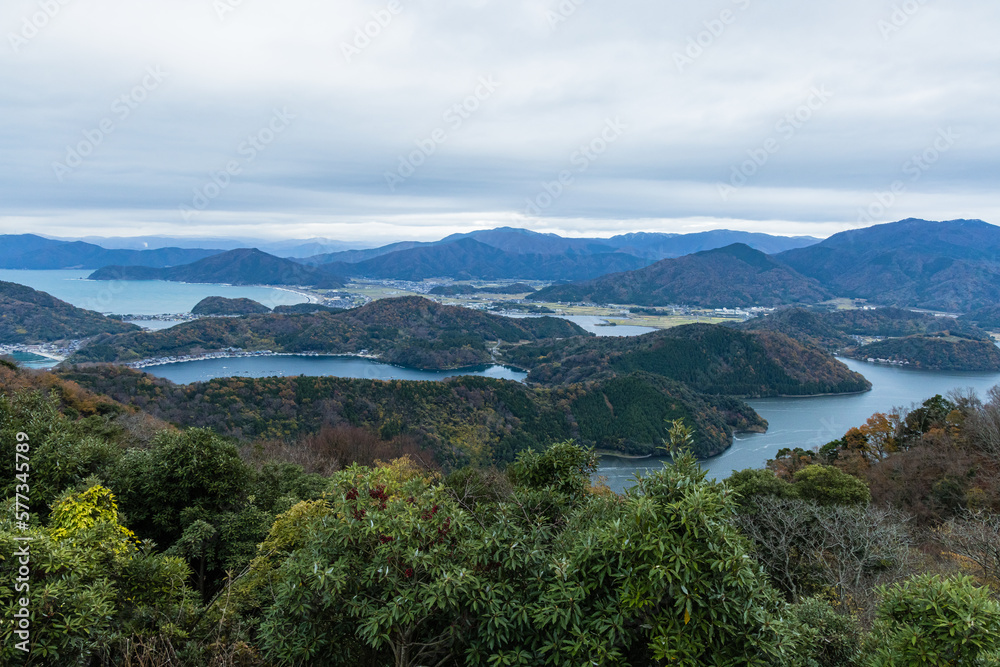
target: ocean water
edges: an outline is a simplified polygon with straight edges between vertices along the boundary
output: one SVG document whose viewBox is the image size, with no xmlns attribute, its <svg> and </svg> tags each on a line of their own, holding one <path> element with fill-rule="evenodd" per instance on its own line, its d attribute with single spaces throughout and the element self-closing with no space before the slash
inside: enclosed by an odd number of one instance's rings
<svg viewBox="0 0 1000 667">
<path fill-rule="evenodd" d="M 839 438 L 850 428 L 862 425 L 873 413 L 890 411 L 896 407 L 910 407 L 938 394 L 946 395 L 953 390 L 973 389 L 981 396 L 1000 383 L 1000 373 L 987 373 L 928 371 L 872 364 L 850 359 L 840 359 L 851 368 L 868 378 L 873 384 L 873 390 L 864 394 L 797 398 L 774 398 L 747 401 L 770 425 L 765 434 L 737 434 L 733 447 L 718 456 L 703 462 L 711 477 L 723 480 L 734 471 L 750 468 L 760 468 L 781 449 L 799 447 L 809 450 Z M 632 484 L 634 475 L 662 465 L 663 459 L 630 460 L 604 457 L 598 474 L 607 478 L 609 487 L 618 492 Z"/>
<path fill-rule="evenodd" d="M 147 315 L 177 313 L 186 313 L 205 297 L 250 298 L 272 308 L 278 305 L 291 305 L 306 302 L 307 298 L 301 294 L 279 288 L 180 283 L 160 281 L 90 281 L 85 278 L 93 272 L 88 270 L 43 271 L 13 270 L 0 270 L 0 281 L 19 283 L 50 294 L 75 306 L 108 314 L 134 314 Z"/>
</svg>

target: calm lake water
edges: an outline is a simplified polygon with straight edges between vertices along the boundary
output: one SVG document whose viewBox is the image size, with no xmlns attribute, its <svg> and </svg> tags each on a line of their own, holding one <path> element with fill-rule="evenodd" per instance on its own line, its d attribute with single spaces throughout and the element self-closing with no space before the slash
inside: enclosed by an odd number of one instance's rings
<svg viewBox="0 0 1000 667">
<path fill-rule="evenodd" d="M 252 377 L 331 376 L 361 379 L 435 381 L 457 376 L 470 375 L 518 381 L 523 381 L 528 374 L 503 366 L 497 365 L 445 371 L 428 371 L 391 365 L 364 358 L 336 356 L 277 355 L 279 356 L 228 358 L 181 362 L 147 367 L 143 371 L 181 385 L 224 377 Z"/>
<path fill-rule="evenodd" d="M 75 306 L 103 313 L 149 315 L 171 313 L 187 313 L 201 300 L 209 296 L 220 296 L 230 298 L 249 298 L 271 307 L 279 305 L 292 305 L 305 302 L 306 298 L 297 293 L 276 288 L 182 283 L 155 281 L 89 281 L 84 279 L 93 272 L 86 270 L 47 271 L 0 270 L 0 280 L 25 285 L 50 294 Z"/>
<path fill-rule="evenodd" d="M 749 468 L 760 468 L 781 449 L 799 447 L 810 449 L 821 446 L 840 437 L 852 427 L 861 425 L 874 413 L 888 411 L 895 407 L 909 407 L 937 394 L 945 395 L 955 389 L 974 388 L 981 397 L 992 387 L 1000 383 L 1000 374 L 924 371 L 879 365 L 847 359 L 840 360 L 867 378 L 874 384 L 871 392 L 855 395 L 802 398 L 776 398 L 747 401 L 769 424 L 769 431 L 763 434 L 738 434 L 732 448 L 720 455 L 702 463 L 712 477 L 723 480 L 734 471 Z M 627 460 L 604 457 L 598 474 L 607 477 L 609 486 L 617 492 L 632 485 L 633 474 L 663 465 L 663 459 Z"/>
<path fill-rule="evenodd" d="M 25 352 L 12 352 L 9 356 L 21 365 L 28 368 L 43 369 L 51 368 L 58 363 L 56 360 L 36 354 Z"/>
<path fill-rule="evenodd" d="M 657 331 L 657 329 L 649 327 L 625 325 L 609 326 L 605 325 L 606 318 L 595 316 L 568 316 L 550 315 L 554 317 L 559 317 L 575 323 L 587 331 L 601 337 L 621 337 L 636 336 Z M 517 319 L 543 317 L 543 315 L 510 314 L 506 316 Z"/>
</svg>

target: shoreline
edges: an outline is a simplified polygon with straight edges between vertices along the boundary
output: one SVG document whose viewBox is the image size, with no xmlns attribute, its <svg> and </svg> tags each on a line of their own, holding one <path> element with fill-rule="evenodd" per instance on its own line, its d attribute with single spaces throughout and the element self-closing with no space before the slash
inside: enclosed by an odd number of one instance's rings
<svg viewBox="0 0 1000 667">
<path fill-rule="evenodd" d="M 487 363 L 471 366 L 466 366 L 443 368 L 423 368 L 413 367 L 382 361 L 380 355 L 361 353 L 297 352 L 276 352 L 269 350 L 263 351 L 248 351 L 217 353 L 206 353 L 202 355 L 184 356 L 170 359 L 162 358 L 153 358 L 130 362 L 112 362 L 115 364 L 138 370 L 151 367 L 182 363 L 205 361 L 217 359 L 231 359 L 261 357 L 320 357 L 365 359 L 387 366 L 408 370 L 435 373 L 439 372 L 443 373 L 455 371 L 487 369 L 493 366 L 497 366 L 510 369 L 517 372 L 526 372 L 511 365 L 499 363 Z"/>
</svg>

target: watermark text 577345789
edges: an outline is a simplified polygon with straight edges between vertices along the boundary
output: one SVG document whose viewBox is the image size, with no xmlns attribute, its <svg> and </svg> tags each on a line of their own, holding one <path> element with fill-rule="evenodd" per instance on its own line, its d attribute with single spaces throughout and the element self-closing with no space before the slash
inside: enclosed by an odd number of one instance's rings
<svg viewBox="0 0 1000 667">
<path fill-rule="evenodd" d="M 16 559 L 17 573 L 14 584 L 15 602 L 13 618 L 16 649 L 25 652 L 29 651 L 31 636 L 31 617 L 29 600 L 31 565 L 30 543 L 33 538 L 29 535 L 30 525 L 30 440 L 26 433 L 20 432 L 16 434 L 14 470 L 16 478 L 14 512 L 15 527 L 22 534 L 14 538 L 18 541 L 18 549 L 13 553 Z"/>
</svg>

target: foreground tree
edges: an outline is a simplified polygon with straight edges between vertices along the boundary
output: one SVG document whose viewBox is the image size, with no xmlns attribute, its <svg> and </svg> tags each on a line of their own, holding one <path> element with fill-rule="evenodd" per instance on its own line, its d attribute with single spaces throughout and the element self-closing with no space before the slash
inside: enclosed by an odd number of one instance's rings
<svg viewBox="0 0 1000 667">
<path fill-rule="evenodd" d="M 874 667 L 926 666 L 930 667 L 995 665 L 1000 663 L 1000 605 L 991 598 L 987 589 L 977 587 L 969 577 L 947 578 L 931 575 L 921 575 L 906 582 L 879 590 L 883 598 L 878 613 L 879 623 L 873 631 L 870 641 L 874 647 L 870 664 Z"/>
</svg>

